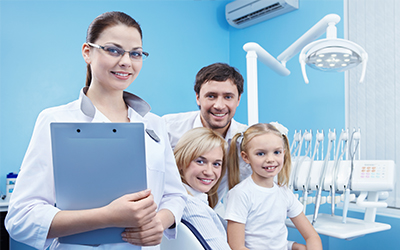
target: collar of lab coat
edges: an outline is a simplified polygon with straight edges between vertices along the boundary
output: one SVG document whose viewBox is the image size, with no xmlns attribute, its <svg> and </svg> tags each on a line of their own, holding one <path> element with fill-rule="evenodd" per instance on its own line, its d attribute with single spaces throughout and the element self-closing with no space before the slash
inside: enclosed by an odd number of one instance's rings
<svg viewBox="0 0 400 250">
<path fill-rule="evenodd" d="M 151 109 L 150 105 L 145 101 L 139 97 L 133 94 L 124 91 L 123 94 L 123 98 L 126 104 L 137 113 L 141 116 L 144 117 Z M 92 117 L 94 121 L 95 120 L 108 120 L 102 113 L 97 110 L 91 101 L 86 95 L 88 88 L 89 87 L 84 87 L 80 93 L 81 107 L 82 112 L 89 117 Z M 128 114 L 129 118 L 131 115 L 131 111 L 129 108 Z"/>
<path fill-rule="evenodd" d="M 194 121 L 193 128 L 202 127 L 203 127 L 203 125 L 201 121 L 200 115 L 200 111 L 198 111 L 198 113 Z"/>
<path fill-rule="evenodd" d="M 240 133 L 246 131 L 247 127 L 246 125 L 242 124 L 241 124 L 237 122 L 233 119 L 232 118 L 231 123 L 225 137 L 225 139 L 229 144 L 231 140 L 235 135 L 235 134 Z"/>
<path fill-rule="evenodd" d="M 236 133 L 244 132 L 246 130 L 246 126 L 238 123 L 232 117 L 228 130 L 224 139 L 229 143 L 230 143 L 230 141 Z M 200 116 L 202 112 L 198 111 L 198 114 L 195 119 L 193 128 L 202 127 L 203 127 Z"/>
<path fill-rule="evenodd" d="M 197 198 L 199 199 L 206 204 L 209 205 L 208 200 L 208 195 L 205 193 L 198 191 L 194 189 L 188 185 L 184 183 L 183 184 L 186 189 L 192 196 Z"/>
</svg>

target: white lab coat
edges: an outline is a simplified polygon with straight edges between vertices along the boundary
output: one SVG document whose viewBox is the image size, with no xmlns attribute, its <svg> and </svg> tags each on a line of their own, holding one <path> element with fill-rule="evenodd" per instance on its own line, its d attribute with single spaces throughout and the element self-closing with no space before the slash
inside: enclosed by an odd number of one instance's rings
<svg viewBox="0 0 400 250">
<path fill-rule="evenodd" d="M 9 205 L 9 209 L 5 222 L 7 230 L 12 238 L 38 249 L 43 249 L 51 245 L 50 249 L 93 249 L 89 246 L 61 244 L 55 239 L 46 239 L 53 217 L 60 210 L 53 205 L 56 204 L 52 162 L 50 128 L 50 122 L 110 122 L 103 114 L 97 110 L 88 97 L 84 94 L 86 87 L 81 91 L 79 99 L 68 104 L 47 109 L 41 112 L 37 120 L 31 140 L 21 167 Z M 146 129 L 152 129 L 158 136 L 161 142 L 156 142 L 149 135 L 145 134 L 147 171 L 147 181 L 159 209 L 168 209 L 174 214 L 176 222 L 180 221 L 186 200 L 186 191 L 181 182 L 172 151 L 170 147 L 165 126 L 161 118 L 149 112 L 151 108 L 145 101 L 130 93 L 124 91 L 124 99 L 129 107 L 128 116 L 132 122 L 143 122 Z M 159 246 L 143 248 L 126 243 L 107 244 L 94 248 L 97 249 L 159 249 Z M 168 229 L 164 232 L 168 239 L 176 236 L 176 229 Z"/>
</svg>

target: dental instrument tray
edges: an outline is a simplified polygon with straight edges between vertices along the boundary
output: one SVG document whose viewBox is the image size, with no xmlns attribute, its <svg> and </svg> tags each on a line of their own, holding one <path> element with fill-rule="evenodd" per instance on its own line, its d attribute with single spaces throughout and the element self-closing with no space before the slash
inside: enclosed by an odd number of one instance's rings
<svg viewBox="0 0 400 250">
<path fill-rule="evenodd" d="M 376 222 L 369 222 L 364 220 L 352 218 L 348 217 L 346 223 L 342 223 L 342 216 L 331 216 L 331 214 L 320 213 L 318 216 L 318 220 L 314 226 L 315 229 L 318 234 L 324 235 L 340 239 L 344 239 L 349 240 L 369 234 L 383 231 L 391 229 L 391 226 L 388 224 Z M 295 228 L 294 224 L 287 218 L 286 223 L 287 227 Z M 313 219 L 313 215 L 307 215 L 308 220 L 311 222 Z"/>
<path fill-rule="evenodd" d="M 126 194 L 138 192 L 147 188 L 145 148 L 145 131 L 143 123 L 50 123 L 51 133 L 56 205 L 60 210 L 80 210 L 101 207 Z M 60 243 L 90 245 L 124 242 L 121 235 L 125 228 L 106 228 L 59 238 Z"/>
</svg>

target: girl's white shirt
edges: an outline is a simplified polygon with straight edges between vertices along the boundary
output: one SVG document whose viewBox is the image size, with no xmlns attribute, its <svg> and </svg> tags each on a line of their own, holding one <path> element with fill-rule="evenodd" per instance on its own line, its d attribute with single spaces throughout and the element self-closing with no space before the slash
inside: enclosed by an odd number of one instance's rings
<svg viewBox="0 0 400 250">
<path fill-rule="evenodd" d="M 234 221 L 240 223 L 245 224 L 245 246 L 250 249 L 255 250 L 287 250 L 289 246 L 287 240 L 288 232 L 285 223 L 287 217 L 292 218 L 296 217 L 302 212 L 303 208 L 302 204 L 298 201 L 292 191 L 285 186 L 280 186 L 275 183 L 272 188 L 261 187 L 254 182 L 251 176 L 237 185 L 227 193 L 227 204 L 224 219 Z"/>
</svg>

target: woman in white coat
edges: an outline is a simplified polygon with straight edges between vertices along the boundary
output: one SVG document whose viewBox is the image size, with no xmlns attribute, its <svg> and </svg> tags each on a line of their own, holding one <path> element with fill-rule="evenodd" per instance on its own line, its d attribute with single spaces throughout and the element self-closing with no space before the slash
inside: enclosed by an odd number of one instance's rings
<svg viewBox="0 0 400 250">
<path fill-rule="evenodd" d="M 107 12 L 97 17 L 88 28 L 86 43 L 82 47 L 82 54 L 87 66 L 87 76 L 86 87 L 82 89 L 79 99 L 65 105 L 47 109 L 41 112 L 36 123 L 29 147 L 24 158 L 10 203 L 6 221 L 6 228 L 12 238 L 38 249 L 44 249 L 50 246 L 50 249 L 91 249 L 91 246 L 62 244 L 56 239 L 60 237 L 108 227 L 119 227 L 126 228 L 121 237 L 127 243 L 102 244 L 95 249 L 143 249 L 158 249 L 164 232 L 168 238 L 174 238 L 176 233 L 174 225 L 180 221 L 186 200 L 185 190 L 181 183 L 164 124 L 159 117 L 149 112 L 151 108 L 145 101 L 134 95 L 124 91 L 137 77 L 141 69 L 144 58 L 149 55 L 142 48 L 142 32 L 138 23 L 127 14 L 120 12 Z M 51 151 L 50 122 L 142 122 L 149 133 L 145 135 L 148 189 L 120 197 L 104 207 L 86 210 L 62 211 L 55 207 L 55 192 Z"/>
</svg>

